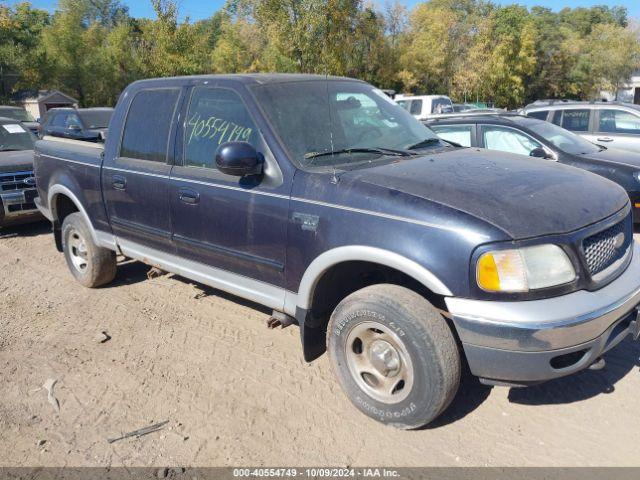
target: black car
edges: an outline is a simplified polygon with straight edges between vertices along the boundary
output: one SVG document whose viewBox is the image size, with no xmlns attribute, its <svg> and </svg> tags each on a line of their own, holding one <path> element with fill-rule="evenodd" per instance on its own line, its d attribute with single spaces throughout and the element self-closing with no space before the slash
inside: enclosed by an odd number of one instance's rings
<svg viewBox="0 0 640 480">
<path fill-rule="evenodd" d="M 590 171 L 612 180 L 622 186 L 629 194 L 633 207 L 635 224 L 640 223 L 640 155 L 629 151 L 619 150 L 592 143 L 569 131 L 546 121 L 514 114 L 507 114 L 485 115 L 456 115 L 431 120 L 425 123 L 442 138 L 467 147 L 477 147 L 543 158 Z"/>
<path fill-rule="evenodd" d="M 111 108 L 102 107 L 100 108 L 86 108 L 82 109 L 68 108 L 55 108 L 50 110 L 45 114 L 40 131 L 40 138 L 47 136 L 53 136 L 66 138 L 76 140 L 80 140 L 96 142 L 104 142 L 109 123 L 114 110 Z"/>
<path fill-rule="evenodd" d="M 34 119 L 32 115 L 23 108 L 15 106 L 0 106 L 0 117 L 16 120 L 33 133 L 36 134 L 38 133 L 39 123 Z"/>
</svg>

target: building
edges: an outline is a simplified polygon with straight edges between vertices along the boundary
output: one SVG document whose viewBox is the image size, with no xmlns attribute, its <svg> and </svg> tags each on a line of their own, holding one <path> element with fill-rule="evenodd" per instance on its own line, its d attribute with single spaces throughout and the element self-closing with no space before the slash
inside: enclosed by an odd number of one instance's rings
<svg viewBox="0 0 640 480">
<path fill-rule="evenodd" d="M 615 100 L 629 103 L 640 104 L 640 70 L 635 71 L 630 80 L 627 84 L 618 89 L 617 96 L 611 92 L 602 92 L 602 98 L 611 101 Z"/>
<path fill-rule="evenodd" d="M 15 93 L 12 98 L 15 104 L 23 107 L 36 119 L 42 118 L 47 111 L 52 108 L 63 107 L 78 107 L 78 101 L 72 97 L 57 90 L 51 90 L 47 91 L 43 90 L 38 91 L 32 90 L 26 90 Z"/>
</svg>

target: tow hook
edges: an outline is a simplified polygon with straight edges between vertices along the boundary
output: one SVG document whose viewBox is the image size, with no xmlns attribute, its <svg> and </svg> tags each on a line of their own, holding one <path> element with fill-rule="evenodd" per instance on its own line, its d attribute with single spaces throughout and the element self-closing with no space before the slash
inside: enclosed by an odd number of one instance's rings
<svg viewBox="0 0 640 480">
<path fill-rule="evenodd" d="M 601 370 L 606 366 L 606 362 L 603 357 L 599 357 L 598 359 L 588 367 L 590 370 L 594 370 L 596 371 Z"/>
</svg>

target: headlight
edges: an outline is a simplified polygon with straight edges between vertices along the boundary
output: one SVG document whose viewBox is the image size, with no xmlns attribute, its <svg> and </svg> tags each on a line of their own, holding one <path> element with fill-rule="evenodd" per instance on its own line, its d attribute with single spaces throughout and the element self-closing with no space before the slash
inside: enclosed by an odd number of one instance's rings
<svg viewBox="0 0 640 480">
<path fill-rule="evenodd" d="M 575 271 L 571 262 L 563 250 L 556 245 L 547 244 L 536 246 L 505 250 L 497 250 L 484 253 L 478 260 L 476 270 L 477 284 L 484 290 L 494 292 L 521 292 L 564 284 L 573 281 L 576 277 Z"/>
<path fill-rule="evenodd" d="M 635 179 L 639 182 L 640 182 L 640 171 L 638 171 L 633 174 Z"/>
</svg>

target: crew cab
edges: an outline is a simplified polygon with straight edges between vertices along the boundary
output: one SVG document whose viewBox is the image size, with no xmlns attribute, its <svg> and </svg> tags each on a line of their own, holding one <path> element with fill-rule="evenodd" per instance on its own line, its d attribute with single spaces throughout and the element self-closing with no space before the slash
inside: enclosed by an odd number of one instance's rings
<svg viewBox="0 0 640 480">
<path fill-rule="evenodd" d="M 628 336 L 639 337 L 636 307 L 640 301 L 640 252 L 633 240 L 630 201 L 623 188 L 601 177 L 578 169 L 499 152 L 456 147 L 442 140 L 381 91 L 361 81 L 335 77 L 278 74 L 172 77 L 134 82 L 123 92 L 115 109 L 105 146 L 47 139 L 37 142 L 35 157 L 39 209 L 51 220 L 56 246 L 63 252 L 72 275 L 85 287 L 99 287 L 115 279 L 118 253 L 266 306 L 282 324 L 299 324 L 304 357 L 309 362 L 327 351 L 334 370 L 347 396 L 358 409 L 376 420 L 402 428 L 416 428 L 429 423 L 444 411 L 457 392 L 463 361 L 484 383 L 526 385 L 572 374 L 600 361 L 600 356 Z"/>
</svg>

